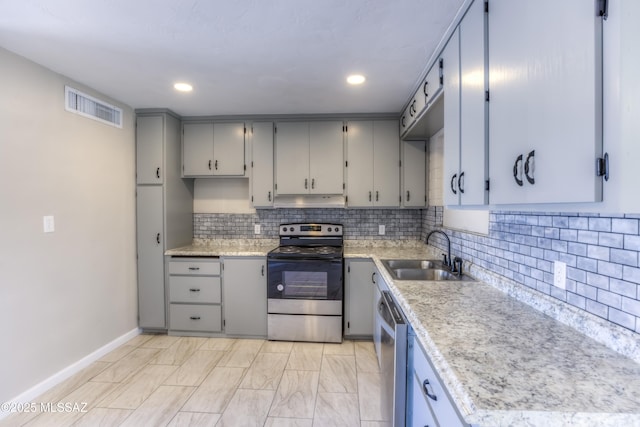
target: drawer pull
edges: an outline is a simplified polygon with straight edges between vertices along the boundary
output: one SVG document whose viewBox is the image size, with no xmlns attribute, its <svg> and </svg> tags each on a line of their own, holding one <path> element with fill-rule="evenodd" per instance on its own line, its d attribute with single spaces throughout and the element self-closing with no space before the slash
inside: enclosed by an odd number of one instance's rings
<svg viewBox="0 0 640 427">
<path fill-rule="evenodd" d="M 201 319 L 200 316 L 191 316 L 190 319 L 193 320 L 199 320 Z"/>
<path fill-rule="evenodd" d="M 201 268 L 197 267 L 189 267 L 189 270 L 193 271 L 197 271 Z"/>
<path fill-rule="evenodd" d="M 423 383 L 423 389 L 426 395 L 430 398 L 435 401 L 437 401 L 437 396 L 429 391 L 428 387 L 430 384 L 429 380 L 427 379 L 425 379 Z"/>
<path fill-rule="evenodd" d="M 190 288 L 190 290 L 189 288 L 190 292 L 200 292 L 200 289 L 196 288 Z"/>
</svg>

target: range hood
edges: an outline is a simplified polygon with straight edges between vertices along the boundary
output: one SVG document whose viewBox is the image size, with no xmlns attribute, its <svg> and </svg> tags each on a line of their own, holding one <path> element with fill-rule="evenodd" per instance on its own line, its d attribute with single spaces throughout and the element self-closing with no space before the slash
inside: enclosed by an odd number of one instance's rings
<svg viewBox="0 0 640 427">
<path fill-rule="evenodd" d="M 277 208 L 344 208 L 346 204 L 345 197 L 342 195 L 279 195 L 274 198 L 274 207 Z"/>
</svg>

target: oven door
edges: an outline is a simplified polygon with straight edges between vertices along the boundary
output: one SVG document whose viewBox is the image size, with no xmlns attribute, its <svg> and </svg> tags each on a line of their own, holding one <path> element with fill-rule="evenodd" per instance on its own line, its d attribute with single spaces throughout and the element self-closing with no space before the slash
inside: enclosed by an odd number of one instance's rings
<svg viewBox="0 0 640 427">
<path fill-rule="evenodd" d="M 284 259 L 270 257 L 268 261 L 268 287 L 267 291 L 269 299 L 323 300 L 343 300 L 343 276 L 342 259 L 314 259 L 306 258 Z"/>
</svg>

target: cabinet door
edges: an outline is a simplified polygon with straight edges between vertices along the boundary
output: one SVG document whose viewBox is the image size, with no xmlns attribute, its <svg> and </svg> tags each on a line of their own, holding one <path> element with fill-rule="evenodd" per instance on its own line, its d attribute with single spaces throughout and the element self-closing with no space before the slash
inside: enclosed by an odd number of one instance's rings
<svg viewBox="0 0 640 427">
<path fill-rule="evenodd" d="M 278 123 L 275 136 L 276 142 L 276 192 L 279 194 L 307 194 L 310 188 L 309 175 L 309 124 L 306 122 L 285 122 Z"/>
<path fill-rule="evenodd" d="M 269 122 L 263 122 L 259 123 L 253 123 L 251 135 L 252 141 L 252 158 L 251 162 L 252 168 L 251 182 L 252 194 L 251 199 L 254 207 L 269 207 L 273 206 L 273 165 L 274 161 L 273 152 L 273 123 Z"/>
<path fill-rule="evenodd" d="M 213 176 L 245 176 L 245 127 L 244 123 L 215 123 L 213 126 L 213 153 L 214 157 Z"/>
<path fill-rule="evenodd" d="M 345 318 L 345 335 L 362 337 L 363 336 L 372 336 L 373 332 L 373 307 L 371 303 L 373 297 L 375 284 L 373 280 L 373 275 L 375 271 L 375 264 L 370 260 L 357 260 L 346 260 L 345 294 L 345 305 L 346 309 Z"/>
<path fill-rule="evenodd" d="M 227 335 L 265 337 L 267 333 L 267 294 L 266 271 L 266 258 L 248 258 L 224 258 L 223 263 L 224 310 L 225 330 Z"/>
<path fill-rule="evenodd" d="M 139 327 L 144 328 L 166 328 L 165 308 L 164 261 L 163 208 L 163 187 L 158 185 L 151 186 L 137 186 L 137 240 L 138 262 L 138 283 Z"/>
<path fill-rule="evenodd" d="M 601 200 L 601 179 L 596 177 L 594 164 L 602 149 L 601 132 L 601 31 L 602 23 L 596 12 L 593 1 L 569 0 L 559 2 L 551 0 L 529 1 L 491 0 L 488 17 L 490 92 L 489 112 L 490 170 L 490 200 L 491 204 L 578 202 L 590 202 Z"/>
<path fill-rule="evenodd" d="M 333 121 L 331 122 L 313 122 L 309 123 L 309 163 L 310 193 L 315 194 L 343 194 L 344 190 L 343 186 L 344 182 L 344 169 L 343 165 L 344 157 L 344 126 L 342 121 Z"/>
<path fill-rule="evenodd" d="M 163 169 L 164 120 L 162 116 L 157 116 L 149 117 L 143 116 L 136 119 L 136 175 L 138 184 L 162 184 L 165 171 Z"/>
<path fill-rule="evenodd" d="M 347 203 L 349 207 L 368 207 L 373 206 L 373 121 L 352 121 L 347 123 Z"/>
<path fill-rule="evenodd" d="M 443 199 L 445 205 L 459 205 L 458 179 L 460 164 L 460 82 L 459 29 L 455 30 L 444 49 L 442 54 L 443 64 L 444 115 L 444 147 L 443 176 Z"/>
<path fill-rule="evenodd" d="M 426 204 L 426 141 L 405 141 L 403 144 L 403 180 L 404 186 L 402 194 L 404 207 L 424 207 Z"/>
<path fill-rule="evenodd" d="M 214 158 L 213 153 L 214 129 L 213 123 L 185 123 L 183 126 L 183 176 L 209 176 L 213 175 Z"/>
<path fill-rule="evenodd" d="M 389 121 L 373 121 L 374 170 L 374 189 L 373 200 L 374 206 L 383 207 L 396 207 L 400 205 L 400 151 L 398 125 L 398 121 L 393 120 Z"/>
<path fill-rule="evenodd" d="M 459 183 L 460 201 L 461 205 L 480 205 L 487 202 L 485 195 L 485 182 L 487 178 L 485 159 L 487 154 L 487 147 L 485 137 L 485 60 L 484 27 L 484 3 L 480 0 L 475 0 L 459 25 L 460 49 L 460 158 Z"/>
</svg>

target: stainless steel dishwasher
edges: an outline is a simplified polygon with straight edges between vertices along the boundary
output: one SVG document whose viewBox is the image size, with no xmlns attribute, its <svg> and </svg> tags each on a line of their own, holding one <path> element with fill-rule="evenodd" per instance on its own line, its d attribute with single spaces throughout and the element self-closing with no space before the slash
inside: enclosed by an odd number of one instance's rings
<svg viewBox="0 0 640 427">
<path fill-rule="evenodd" d="M 377 305 L 376 316 L 376 328 L 380 329 L 373 333 L 375 337 L 379 332 L 380 348 L 381 382 L 380 399 L 384 421 L 391 421 L 394 427 L 404 427 L 405 421 L 407 351 L 407 321 L 389 291 L 382 291 Z"/>
</svg>

